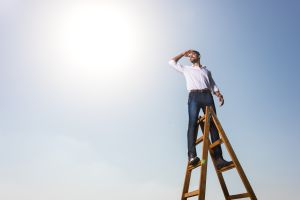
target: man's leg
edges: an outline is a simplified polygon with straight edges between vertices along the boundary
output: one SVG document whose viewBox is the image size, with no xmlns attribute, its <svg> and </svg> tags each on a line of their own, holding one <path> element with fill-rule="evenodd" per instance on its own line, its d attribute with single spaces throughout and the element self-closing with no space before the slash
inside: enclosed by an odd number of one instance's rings
<svg viewBox="0 0 300 200">
<path fill-rule="evenodd" d="M 202 108 L 205 115 L 206 107 L 207 106 L 212 106 L 215 113 L 216 113 L 216 110 L 212 95 L 210 93 L 206 93 L 203 98 L 204 102 L 204 106 Z M 218 131 L 214 123 L 212 118 L 211 117 L 210 126 L 210 135 L 212 143 L 220 139 Z M 214 154 L 214 158 L 218 158 L 222 157 L 222 152 L 221 145 L 217 145 L 213 150 Z"/>
<path fill-rule="evenodd" d="M 210 135 L 212 143 L 218 140 L 219 138 L 220 140 L 219 134 L 214 122 L 213 123 L 213 119 L 211 117 L 210 130 Z M 217 146 L 213 148 L 214 156 L 214 158 L 222 158 L 222 152 L 221 145 L 217 145 Z M 216 112 L 215 105 L 213 103 L 213 109 L 216 114 Z"/>
<path fill-rule="evenodd" d="M 195 144 L 196 139 L 197 135 L 197 121 L 200 109 L 200 106 L 197 100 L 197 98 L 196 93 L 193 93 L 193 92 L 189 94 L 188 105 L 189 121 L 187 134 L 188 148 L 188 155 L 189 159 L 197 156 Z"/>
<path fill-rule="evenodd" d="M 217 145 L 217 146 L 213 148 L 213 156 L 215 160 L 215 163 L 218 169 L 220 169 L 224 167 L 229 165 L 231 163 L 223 159 L 221 145 Z M 219 135 L 218 131 L 212 119 L 211 118 L 210 129 L 210 134 L 212 143 L 219 139 L 220 138 Z M 216 113 L 216 109 L 214 103 L 212 95 L 210 93 L 208 105 L 212 106 L 215 113 Z"/>
</svg>

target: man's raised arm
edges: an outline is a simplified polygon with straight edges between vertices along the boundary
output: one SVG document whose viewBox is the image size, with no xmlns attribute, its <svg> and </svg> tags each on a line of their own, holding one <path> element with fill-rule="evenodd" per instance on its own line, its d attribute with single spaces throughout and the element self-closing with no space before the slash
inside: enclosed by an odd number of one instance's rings
<svg viewBox="0 0 300 200">
<path fill-rule="evenodd" d="M 188 50 L 186 51 L 185 51 L 179 54 L 173 58 L 171 59 L 173 60 L 177 63 L 182 57 L 187 56 L 188 56 L 188 55 L 191 51 L 192 50 Z"/>
<path fill-rule="evenodd" d="M 178 71 L 182 73 L 183 71 L 183 66 L 179 63 L 177 63 L 182 57 L 187 56 L 188 56 L 191 50 L 189 50 L 184 52 L 183 52 L 178 55 L 174 57 L 169 61 L 169 65 L 176 69 Z"/>
</svg>

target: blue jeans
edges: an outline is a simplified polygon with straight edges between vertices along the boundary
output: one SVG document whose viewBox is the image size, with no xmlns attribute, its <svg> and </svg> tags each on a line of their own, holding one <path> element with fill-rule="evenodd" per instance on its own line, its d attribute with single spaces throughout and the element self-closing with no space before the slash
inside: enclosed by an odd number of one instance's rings
<svg viewBox="0 0 300 200">
<path fill-rule="evenodd" d="M 208 91 L 206 92 L 192 91 L 189 93 L 188 102 L 188 109 L 189 119 L 187 135 L 188 147 L 188 154 L 189 158 L 197 156 L 195 144 L 195 142 L 197 138 L 197 121 L 200 110 L 202 107 L 204 114 L 205 112 L 205 107 L 208 106 L 212 106 L 216 114 L 216 110 L 212 94 Z M 215 125 L 211 119 L 210 128 L 210 135 L 212 143 L 219 139 L 219 136 L 218 131 Z M 222 157 L 222 150 L 220 145 L 214 147 L 213 152 L 214 158 L 217 158 Z"/>
</svg>

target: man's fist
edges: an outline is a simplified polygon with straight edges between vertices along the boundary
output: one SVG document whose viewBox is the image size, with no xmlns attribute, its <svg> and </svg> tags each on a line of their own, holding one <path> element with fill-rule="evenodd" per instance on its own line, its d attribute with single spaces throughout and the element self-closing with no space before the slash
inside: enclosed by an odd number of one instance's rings
<svg viewBox="0 0 300 200">
<path fill-rule="evenodd" d="M 220 104 L 218 105 L 222 106 L 224 104 L 224 100 L 223 95 L 221 95 L 218 97 Z"/>
<path fill-rule="evenodd" d="M 183 55 L 186 57 L 190 57 L 189 56 L 192 51 L 193 50 L 188 50 L 184 52 L 183 51 Z"/>
<path fill-rule="evenodd" d="M 224 99 L 222 94 L 218 91 L 216 92 L 215 93 L 215 94 L 218 98 L 220 104 L 218 105 L 222 106 L 224 103 Z"/>
</svg>

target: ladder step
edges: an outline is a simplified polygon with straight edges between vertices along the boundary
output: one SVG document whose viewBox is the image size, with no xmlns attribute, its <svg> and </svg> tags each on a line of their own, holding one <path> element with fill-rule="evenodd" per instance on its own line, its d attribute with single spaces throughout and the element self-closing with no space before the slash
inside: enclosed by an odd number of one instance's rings
<svg viewBox="0 0 300 200">
<path fill-rule="evenodd" d="M 234 163 L 231 161 L 230 160 L 230 164 L 218 170 L 217 169 L 218 173 L 221 173 L 229 170 L 236 167 Z"/>
<path fill-rule="evenodd" d="M 196 191 L 189 192 L 184 194 L 184 197 L 187 198 L 199 195 L 199 190 L 194 190 Z"/>
<path fill-rule="evenodd" d="M 200 166 L 201 166 L 201 161 L 200 161 L 195 165 L 189 165 L 188 167 L 189 172 L 190 171 Z"/>
<path fill-rule="evenodd" d="M 223 142 L 222 138 L 221 138 L 217 140 L 209 146 L 211 149 L 223 143 Z"/>
<path fill-rule="evenodd" d="M 197 139 L 195 143 L 196 145 L 202 142 L 203 140 L 203 135 Z"/>
<path fill-rule="evenodd" d="M 249 193 L 241 193 L 243 194 L 230 195 L 230 199 L 237 199 L 250 197 Z"/>
<path fill-rule="evenodd" d="M 198 126 L 200 123 L 200 122 L 204 122 L 205 120 L 205 115 L 200 117 L 199 117 L 197 121 Z"/>
</svg>

